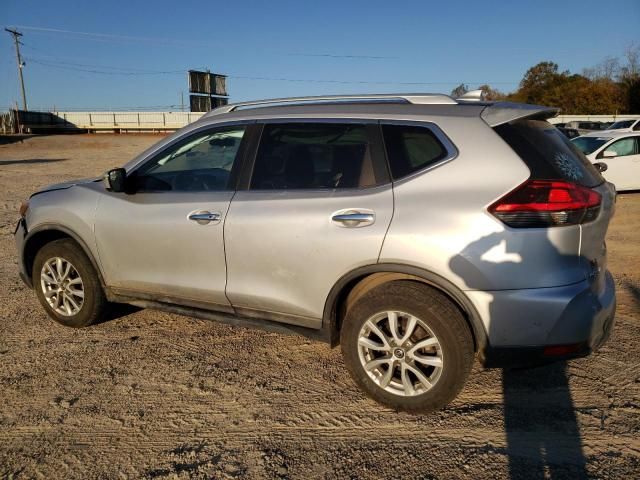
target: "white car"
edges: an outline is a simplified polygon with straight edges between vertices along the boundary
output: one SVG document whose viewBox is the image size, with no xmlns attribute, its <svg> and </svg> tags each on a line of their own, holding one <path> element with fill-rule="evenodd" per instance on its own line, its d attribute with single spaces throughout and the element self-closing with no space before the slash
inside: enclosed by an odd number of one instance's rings
<svg viewBox="0 0 640 480">
<path fill-rule="evenodd" d="M 632 190 L 640 189 L 640 132 L 603 131 L 588 134 L 572 139 L 571 142 L 593 163 L 601 162 L 607 164 L 607 169 L 602 174 L 607 180 L 615 185 L 617 191 Z"/>
<path fill-rule="evenodd" d="M 615 122 L 608 127 L 605 131 L 609 133 L 610 132 L 629 132 L 640 131 L 640 119 L 630 119 L 626 120 L 620 120 Z"/>
</svg>

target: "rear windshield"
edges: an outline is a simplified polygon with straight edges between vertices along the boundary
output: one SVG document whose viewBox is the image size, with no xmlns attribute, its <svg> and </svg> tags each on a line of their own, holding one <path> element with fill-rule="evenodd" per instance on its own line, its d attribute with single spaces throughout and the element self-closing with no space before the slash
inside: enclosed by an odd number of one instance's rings
<svg viewBox="0 0 640 480">
<path fill-rule="evenodd" d="M 630 128 L 634 122 L 634 120 L 627 120 L 625 121 L 618 121 L 612 124 L 609 128 L 610 129 L 617 129 Z"/>
<path fill-rule="evenodd" d="M 584 137 L 573 138 L 571 141 L 576 147 L 586 155 L 591 154 L 611 139 L 610 137 Z"/>
<path fill-rule="evenodd" d="M 522 159 L 527 165 L 531 171 L 532 178 L 539 179 L 564 179 L 591 188 L 603 183 L 604 179 L 598 171 L 578 148 L 571 143 L 561 132 L 548 122 L 535 120 L 519 120 L 498 126 L 494 129 L 502 138 Z"/>
</svg>

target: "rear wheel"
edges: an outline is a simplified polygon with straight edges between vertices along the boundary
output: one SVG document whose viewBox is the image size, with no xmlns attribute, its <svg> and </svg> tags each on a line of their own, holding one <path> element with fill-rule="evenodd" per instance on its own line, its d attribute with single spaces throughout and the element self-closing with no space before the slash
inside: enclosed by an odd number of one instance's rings
<svg viewBox="0 0 640 480">
<path fill-rule="evenodd" d="M 34 262 L 32 274 L 34 287 L 39 300 L 51 318 L 64 325 L 77 328 L 90 325 L 100 320 L 105 312 L 108 304 L 99 281 L 98 275 L 90 261 L 84 253 L 75 242 L 69 239 L 60 239 L 48 243 L 38 251 Z"/>
<path fill-rule="evenodd" d="M 341 346 L 346 365 L 355 382 L 373 399 L 398 410 L 426 412 L 442 408 L 454 398 L 463 387 L 472 365 L 474 356 L 473 339 L 470 329 L 458 308 L 443 294 L 425 285 L 410 281 L 396 281 L 373 288 L 354 302 L 346 313 L 341 334 Z"/>
</svg>

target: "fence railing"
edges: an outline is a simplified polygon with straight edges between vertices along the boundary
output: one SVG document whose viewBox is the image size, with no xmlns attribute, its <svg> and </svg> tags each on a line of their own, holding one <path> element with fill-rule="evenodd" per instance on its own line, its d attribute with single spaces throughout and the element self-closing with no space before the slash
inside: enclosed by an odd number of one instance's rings
<svg viewBox="0 0 640 480">
<path fill-rule="evenodd" d="M 15 110 L 5 113 L 0 113 L 0 133 L 6 134 L 11 133 L 32 132 L 56 130 L 64 131 L 83 130 L 91 132 L 98 131 L 167 131 L 179 129 L 201 118 L 204 113 L 192 112 L 102 112 L 98 111 L 74 112 L 40 112 Z M 560 115 L 548 120 L 552 123 L 564 123 L 572 121 L 596 121 L 607 122 L 630 119 L 639 119 L 640 115 Z"/>
<path fill-rule="evenodd" d="M 40 112 L 13 110 L 6 114 L 2 114 L 3 133 L 34 132 L 46 130 L 57 130 L 116 131 L 162 131 L 179 129 L 201 118 L 204 113 L 196 112 Z M 6 122 L 6 130 L 4 126 Z"/>
<path fill-rule="evenodd" d="M 624 114 L 618 115 L 563 115 L 561 114 L 557 116 L 548 120 L 550 122 L 554 124 L 561 123 L 565 123 L 573 121 L 589 121 L 608 122 L 612 122 L 621 120 L 625 120 L 640 119 L 640 115 L 628 115 Z"/>
<path fill-rule="evenodd" d="M 11 111 L 5 112 L 0 113 L 0 134 L 18 133 L 18 130 L 15 119 L 15 111 Z"/>
</svg>

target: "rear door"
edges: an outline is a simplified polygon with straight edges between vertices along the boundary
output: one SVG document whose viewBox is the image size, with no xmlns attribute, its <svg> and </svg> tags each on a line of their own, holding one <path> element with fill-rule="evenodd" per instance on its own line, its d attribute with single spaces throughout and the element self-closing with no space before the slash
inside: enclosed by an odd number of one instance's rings
<svg viewBox="0 0 640 480">
<path fill-rule="evenodd" d="M 239 190 L 231 203 L 225 226 L 225 243 L 228 273 L 226 294 L 240 315 L 265 317 L 265 311 L 289 323 L 320 328 L 325 301 L 333 285 L 345 274 L 358 267 L 376 263 L 393 213 L 393 197 L 377 122 L 343 121 L 338 122 L 324 121 L 269 122 L 264 125 L 259 146 L 244 190 Z"/>
<path fill-rule="evenodd" d="M 597 159 L 607 164 L 608 168 L 604 173 L 604 177 L 615 185 L 617 190 L 623 190 L 640 189 L 640 148 L 639 141 L 640 137 L 636 136 L 631 136 L 619 139 L 606 146 L 605 150 L 599 153 Z M 604 151 L 615 152 L 616 156 L 612 158 L 604 158 Z"/>
</svg>

